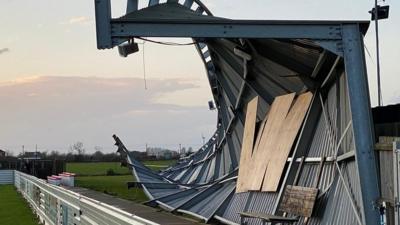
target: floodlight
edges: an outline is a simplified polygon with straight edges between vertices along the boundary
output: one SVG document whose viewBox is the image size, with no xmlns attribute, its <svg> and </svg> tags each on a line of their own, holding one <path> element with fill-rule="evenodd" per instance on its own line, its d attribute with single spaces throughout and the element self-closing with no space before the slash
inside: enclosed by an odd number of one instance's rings
<svg viewBox="0 0 400 225">
<path fill-rule="evenodd" d="M 377 11 L 378 20 L 383 19 L 387 19 L 389 16 L 389 5 L 385 6 L 383 6 L 377 5 Z M 373 22 L 376 18 L 375 7 L 370 11 L 369 12 L 371 15 L 371 19 Z"/>
<path fill-rule="evenodd" d="M 121 57 L 126 57 L 131 54 L 135 53 L 139 51 L 138 44 L 132 41 L 131 43 L 130 41 L 125 43 L 124 43 L 118 46 L 118 50 Z"/>
</svg>

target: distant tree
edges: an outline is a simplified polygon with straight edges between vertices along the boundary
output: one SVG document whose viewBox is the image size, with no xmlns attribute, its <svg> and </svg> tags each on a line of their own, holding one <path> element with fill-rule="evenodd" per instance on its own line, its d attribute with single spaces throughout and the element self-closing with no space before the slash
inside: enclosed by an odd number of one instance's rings
<svg viewBox="0 0 400 225">
<path fill-rule="evenodd" d="M 70 148 L 72 152 L 76 152 L 79 155 L 83 155 L 85 153 L 85 149 L 83 143 L 81 142 L 77 142 L 71 146 L 70 147 Z"/>
<path fill-rule="evenodd" d="M 66 153 L 65 159 L 66 161 L 71 162 L 75 161 L 75 158 L 73 153 L 72 152 L 71 150 L 67 155 Z"/>
<path fill-rule="evenodd" d="M 188 150 L 189 155 L 190 154 L 194 152 L 192 147 L 189 147 Z"/>
<path fill-rule="evenodd" d="M 43 159 L 47 159 L 48 157 L 48 152 L 46 151 L 42 151 L 44 152 L 39 152 L 38 155 L 39 156 Z"/>
<path fill-rule="evenodd" d="M 85 153 L 85 149 L 83 143 L 81 142 L 77 142 L 71 146 L 70 147 L 70 152 L 72 152 L 72 153 L 76 152 L 77 158 L 76 156 L 76 161 L 82 161 L 84 158 Z"/>
<path fill-rule="evenodd" d="M 103 160 L 103 161 L 116 162 L 121 161 L 121 156 L 120 158 L 119 154 L 115 153 L 107 153 L 109 154 L 105 154 Z"/>
<path fill-rule="evenodd" d="M 7 157 L 14 157 L 14 153 L 13 152 L 9 150 L 5 150 L 5 153 Z"/>
<path fill-rule="evenodd" d="M 93 153 L 91 157 L 92 160 L 99 161 L 103 161 L 104 157 L 104 155 L 101 151 L 97 151 Z"/>
<path fill-rule="evenodd" d="M 46 159 L 55 160 L 64 160 L 66 157 L 66 155 L 61 153 L 56 150 L 52 150 L 52 151 L 49 152 L 51 153 L 47 153 L 46 158 Z"/>
</svg>

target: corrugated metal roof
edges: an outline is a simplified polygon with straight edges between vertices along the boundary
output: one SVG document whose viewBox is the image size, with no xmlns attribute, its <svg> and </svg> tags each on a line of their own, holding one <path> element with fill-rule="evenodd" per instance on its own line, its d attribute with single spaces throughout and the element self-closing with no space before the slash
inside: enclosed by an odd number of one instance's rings
<svg viewBox="0 0 400 225">
<path fill-rule="evenodd" d="M 127 153 L 128 163 L 132 166 L 134 176 L 141 182 L 146 182 L 143 186 L 151 200 L 148 204 L 161 206 L 170 210 L 189 214 L 207 221 L 214 218 L 224 223 L 240 223 L 239 212 L 259 212 L 275 214 L 283 213 L 277 210 L 285 185 L 293 184 L 298 166 L 297 160 L 292 165 L 288 159 L 281 183 L 279 192 L 257 192 L 235 193 L 236 179 L 242 141 L 247 102 L 255 96 L 260 96 L 260 106 L 256 116 L 259 123 L 265 117 L 275 97 L 293 92 L 300 93 L 311 91 L 315 97 L 307 117 L 303 125 L 304 130 L 298 135 L 297 141 L 290 154 L 290 158 L 315 158 L 328 157 L 336 159 L 338 155 L 354 151 L 355 147 L 347 84 L 347 76 L 343 63 L 343 59 L 313 40 L 294 39 L 286 40 L 268 39 L 206 39 L 197 45 L 199 49 L 207 48 L 211 60 L 204 59 L 218 110 L 218 127 L 216 132 L 204 146 L 193 154 L 179 161 L 176 165 L 156 175 Z M 336 225 L 364 223 L 361 189 L 356 160 L 353 156 L 341 161 L 329 161 L 324 164 L 318 187 L 320 191 L 313 215 L 308 224 L 323 224 Z M 164 22 L 187 19 L 211 22 L 215 20 L 222 20 L 228 23 L 233 21 L 212 17 L 204 16 L 176 4 L 167 3 L 134 12 L 117 20 L 129 22 L 131 20 L 163 20 Z M 318 174 L 318 163 L 306 161 L 304 167 L 301 171 L 298 185 L 309 187 L 313 185 Z M 252 57 L 245 65 L 242 57 L 235 54 L 234 48 L 240 48 Z M 173 188 L 157 188 L 158 183 L 172 183 L 178 185 Z M 260 220 L 248 218 L 248 225 L 261 224 Z M 349 23 L 345 21 L 337 22 L 320 22 L 321 24 L 338 23 Z M 276 21 L 277 24 L 292 23 L 289 21 Z M 368 25 L 364 24 L 361 33 L 365 32 Z M 319 23 L 314 21 L 303 21 L 303 23 Z M 124 146 L 116 141 L 120 149 Z M 246 21 L 249 23 L 258 21 Z M 248 73 L 244 76 L 246 69 Z"/>
</svg>

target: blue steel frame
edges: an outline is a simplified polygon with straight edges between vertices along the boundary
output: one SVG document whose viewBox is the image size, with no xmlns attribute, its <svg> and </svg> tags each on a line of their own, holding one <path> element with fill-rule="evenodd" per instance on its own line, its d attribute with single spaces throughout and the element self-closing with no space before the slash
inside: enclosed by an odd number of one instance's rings
<svg viewBox="0 0 400 225">
<path fill-rule="evenodd" d="M 178 20 L 146 21 L 115 19 L 111 19 L 111 5 L 110 0 L 95 0 L 97 40 L 97 49 L 107 49 L 115 47 L 127 38 L 142 37 L 180 37 L 203 38 L 245 38 L 286 39 L 311 39 L 325 48 L 344 58 L 352 119 L 356 149 L 355 153 L 361 185 L 364 216 L 363 220 L 366 225 L 375 225 L 379 223 L 379 214 L 376 208 L 376 201 L 380 198 L 374 151 L 374 134 L 373 130 L 366 68 L 363 44 L 362 27 L 367 22 L 357 21 L 276 21 L 232 20 L 218 20 L 212 23 L 208 22 L 188 21 L 183 22 Z M 138 0 L 128 0 L 127 12 L 138 10 Z M 150 0 L 149 6 L 158 4 L 159 0 Z M 194 0 L 186 0 L 184 5 L 191 5 Z M 207 66 L 212 67 L 211 63 L 203 60 Z M 168 2 L 178 2 L 175 0 L 168 0 Z"/>
</svg>

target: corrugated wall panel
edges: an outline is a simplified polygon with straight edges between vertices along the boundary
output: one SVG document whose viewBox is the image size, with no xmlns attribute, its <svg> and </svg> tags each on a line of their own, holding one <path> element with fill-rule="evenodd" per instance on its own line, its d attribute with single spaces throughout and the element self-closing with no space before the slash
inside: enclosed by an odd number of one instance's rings
<svg viewBox="0 0 400 225">
<path fill-rule="evenodd" d="M 14 171 L 12 170 L 0 170 L 0 185 L 9 184 L 14 184 Z"/>
</svg>

